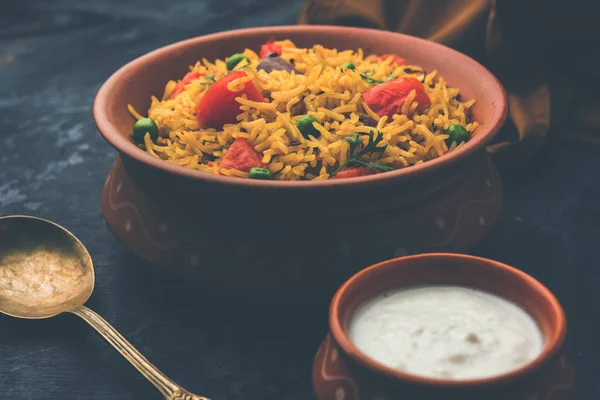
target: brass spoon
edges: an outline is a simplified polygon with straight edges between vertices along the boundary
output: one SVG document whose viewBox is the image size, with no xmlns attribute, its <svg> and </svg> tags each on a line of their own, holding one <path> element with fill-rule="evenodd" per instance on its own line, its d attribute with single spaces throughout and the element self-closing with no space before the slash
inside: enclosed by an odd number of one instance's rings
<svg viewBox="0 0 600 400">
<path fill-rule="evenodd" d="M 172 381 L 153 365 L 104 319 L 84 305 L 91 295 L 95 284 L 95 277 L 92 259 L 86 248 L 75 236 L 64 228 L 52 222 L 40 218 L 25 216 L 9 216 L 0 218 L 0 312 L 14 317 L 30 319 L 39 319 L 52 317 L 61 313 L 68 312 L 79 316 L 93 327 L 145 376 L 164 396 L 167 400 L 209 400 L 208 398 L 192 394 Z"/>
</svg>

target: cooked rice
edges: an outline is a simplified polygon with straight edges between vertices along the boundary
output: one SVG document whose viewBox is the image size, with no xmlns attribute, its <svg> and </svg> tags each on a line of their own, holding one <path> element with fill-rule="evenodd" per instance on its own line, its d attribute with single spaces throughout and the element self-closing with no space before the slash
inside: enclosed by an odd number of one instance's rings
<svg viewBox="0 0 600 400">
<path fill-rule="evenodd" d="M 369 133 L 374 127 L 363 124 L 362 118 L 371 118 L 384 137 L 379 146 L 387 145 L 385 152 L 365 155 L 361 160 L 374 161 L 396 169 L 408 167 L 439 157 L 461 146 L 453 142 L 448 148 L 446 131 L 451 124 L 462 124 L 472 136 L 477 127 L 477 122 L 470 122 L 468 112 L 475 101 L 460 102 L 459 89 L 451 87 L 435 71 L 426 73 L 417 65 L 393 65 L 391 58 L 379 62 L 374 54 L 364 57 L 362 49 L 341 51 L 316 45 L 308 49 L 298 48 L 289 40 L 274 42 L 283 48 L 282 58 L 293 63 L 299 74 L 275 70 L 270 73 L 255 70 L 260 57 L 248 48 L 244 52 L 252 64 L 244 68 L 248 76 L 232 81 L 227 88 L 234 91 L 240 90 L 246 82 L 251 80 L 269 102 L 261 103 L 248 100 L 244 95 L 235 99 L 240 103 L 242 112 L 237 118 L 238 123 L 225 125 L 222 129 L 200 129 L 195 114 L 195 107 L 199 98 L 208 87 L 203 79 L 196 79 L 186 86 L 184 91 L 172 99 L 168 99 L 176 86 L 176 81 L 168 81 L 161 100 L 153 96 L 147 115 L 158 124 L 160 136 L 155 143 L 147 136 L 141 147 L 151 155 L 171 163 L 213 174 L 241 177 L 247 177 L 248 173 L 218 168 L 218 162 L 236 137 L 247 138 L 263 156 L 262 160 L 278 180 L 324 180 L 349 158 L 350 145 L 345 139 L 355 133 Z M 394 78 L 413 77 L 422 81 L 432 104 L 422 113 L 416 112 L 415 92 L 411 92 L 402 107 L 402 114 L 396 114 L 390 119 L 378 116 L 363 101 L 361 93 L 373 86 L 360 76 L 359 72 L 372 73 L 371 78 L 384 81 L 393 72 Z M 203 60 L 190 67 L 191 71 L 218 76 L 228 73 L 224 60 Z M 320 137 L 304 137 L 294 124 L 305 114 L 317 119 L 313 126 L 321 133 Z M 353 71 L 339 68 L 342 63 L 352 63 L 357 68 Z M 130 105 L 129 110 L 138 119 L 142 117 Z"/>
</svg>

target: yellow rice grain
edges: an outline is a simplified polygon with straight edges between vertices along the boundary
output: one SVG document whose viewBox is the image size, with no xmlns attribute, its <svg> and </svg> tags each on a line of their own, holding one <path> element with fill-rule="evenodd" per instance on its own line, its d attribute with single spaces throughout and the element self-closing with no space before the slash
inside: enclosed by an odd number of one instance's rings
<svg viewBox="0 0 600 400">
<path fill-rule="evenodd" d="M 128 107 L 128 111 L 138 120 L 144 118 L 144 117 L 139 114 L 134 108 L 133 106 L 129 104 L 127 107 Z"/>
<path fill-rule="evenodd" d="M 378 115 L 370 109 L 366 103 L 367 102 L 362 101 L 362 106 L 370 118 L 371 118 L 376 121 L 377 121 L 380 119 L 379 115 Z"/>
</svg>

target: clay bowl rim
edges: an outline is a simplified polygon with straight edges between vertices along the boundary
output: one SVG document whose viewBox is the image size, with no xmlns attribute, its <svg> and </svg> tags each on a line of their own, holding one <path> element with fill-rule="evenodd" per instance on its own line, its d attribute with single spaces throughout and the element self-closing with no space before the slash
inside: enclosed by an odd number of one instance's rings
<svg viewBox="0 0 600 400">
<path fill-rule="evenodd" d="M 355 362 L 379 374 L 395 380 L 444 388 L 476 387 L 504 383 L 532 373 L 548 363 L 562 348 L 567 334 L 566 316 L 560 302 L 546 286 L 528 274 L 509 265 L 489 259 L 470 255 L 451 253 L 427 253 L 390 259 L 374 265 L 360 271 L 347 280 L 338 290 L 332 300 L 329 315 L 329 328 L 334 339 L 345 353 Z M 395 264 L 409 263 L 416 259 L 439 259 L 441 258 L 480 261 L 494 268 L 501 269 L 511 274 L 513 278 L 524 281 L 532 290 L 545 298 L 551 306 L 552 313 L 556 316 L 557 324 L 550 339 L 545 343 L 541 353 L 527 364 L 503 374 L 483 378 L 455 380 L 433 378 L 406 373 L 387 366 L 376 361 L 362 352 L 353 344 L 342 325 L 340 313 L 340 304 L 351 286 L 363 277 L 370 274 L 375 270 Z"/>
<path fill-rule="evenodd" d="M 449 166 L 481 149 L 490 142 L 505 122 L 508 111 L 508 97 L 502 85 L 490 71 L 478 62 L 466 55 L 441 44 L 409 35 L 374 29 L 320 25 L 285 25 L 268 27 L 256 27 L 220 32 L 184 40 L 156 49 L 129 62 L 112 74 L 99 89 L 93 104 L 93 115 L 98 131 L 115 149 L 142 164 L 173 174 L 197 180 L 242 187 L 300 189 L 331 187 L 355 188 L 366 184 L 385 183 L 413 178 Z M 461 149 L 422 164 L 380 174 L 349 179 L 314 181 L 277 181 L 255 180 L 214 175 L 172 164 L 149 155 L 134 144 L 110 121 L 110 95 L 127 77 L 145 69 L 156 60 L 185 49 L 195 47 L 209 42 L 238 36 L 255 35 L 273 36 L 278 35 L 282 36 L 310 31 L 323 35 L 334 33 L 359 33 L 372 36 L 374 40 L 397 40 L 401 43 L 413 42 L 430 48 L 432 52 L 445 52 L 449 58 L 459 60 L 474 74 L 482 74 L 491 91 L 497 92 L 497 108 L 486 128 L 478 132 L 477 136 L 465 144 Z"/>
</svg>

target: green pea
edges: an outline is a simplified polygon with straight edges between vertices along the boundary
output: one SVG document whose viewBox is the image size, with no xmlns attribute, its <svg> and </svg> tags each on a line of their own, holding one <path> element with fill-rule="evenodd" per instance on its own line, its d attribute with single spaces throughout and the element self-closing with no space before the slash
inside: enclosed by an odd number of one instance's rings
<svg viewBox="0 0 600 400">
<path fill-rule="evenodd" d="M 316 118 L 306 115 L 297 120 L 296 126 L 305 138 L 309 138 L 309 134 L 317 138 L 320 136 L 320 132 L 313 126 L 313 122 L 317 122 Z"/>
<path fill-rule="evenodd" d="M 133 129 L 133 138 L 135 142 L 139 143 L 143 143 L 146 133 L 149 133 L 152 140 L 156 141 L 158 137 L 158 127 L 155 121 L 149 118 L 142 118 L 135 123 Z"/>
<path fill-rule="evenodd" d="M 355 70 L 355 66 L 351 63 L 344 63 L 342 64 L 341 64 L 340 68 L 343 72 L 344 67 L 346 69 L 352 70 Z"/>
<path fill-rule="evenodd" d="M 260 167 L 254 167 L 250 169 L 249 174 L 249 178 L 251 179 L 266 180 L 270 180 L 274 179 L 274 176 L 268 169 Z"/>
<path fill-rule="evenodd" d="M 243 54 L 239 53 L 236 53 L 227 58 L 226 63 L 227 70 L 229 71 L 233 70 L 243 59 L 249 60 L 247 56 Z"/>
<path fill-rule="evenodd" d="M 463 142 L 467 142 L 470 138 L 470 136 L 466 128 L 459 124 L 455 124 L 448 127 L 447 134 L 450 136 L 446 140 L 447 145 L 451 145 L 454 141 L 458 144 Z"/>
</svg>

